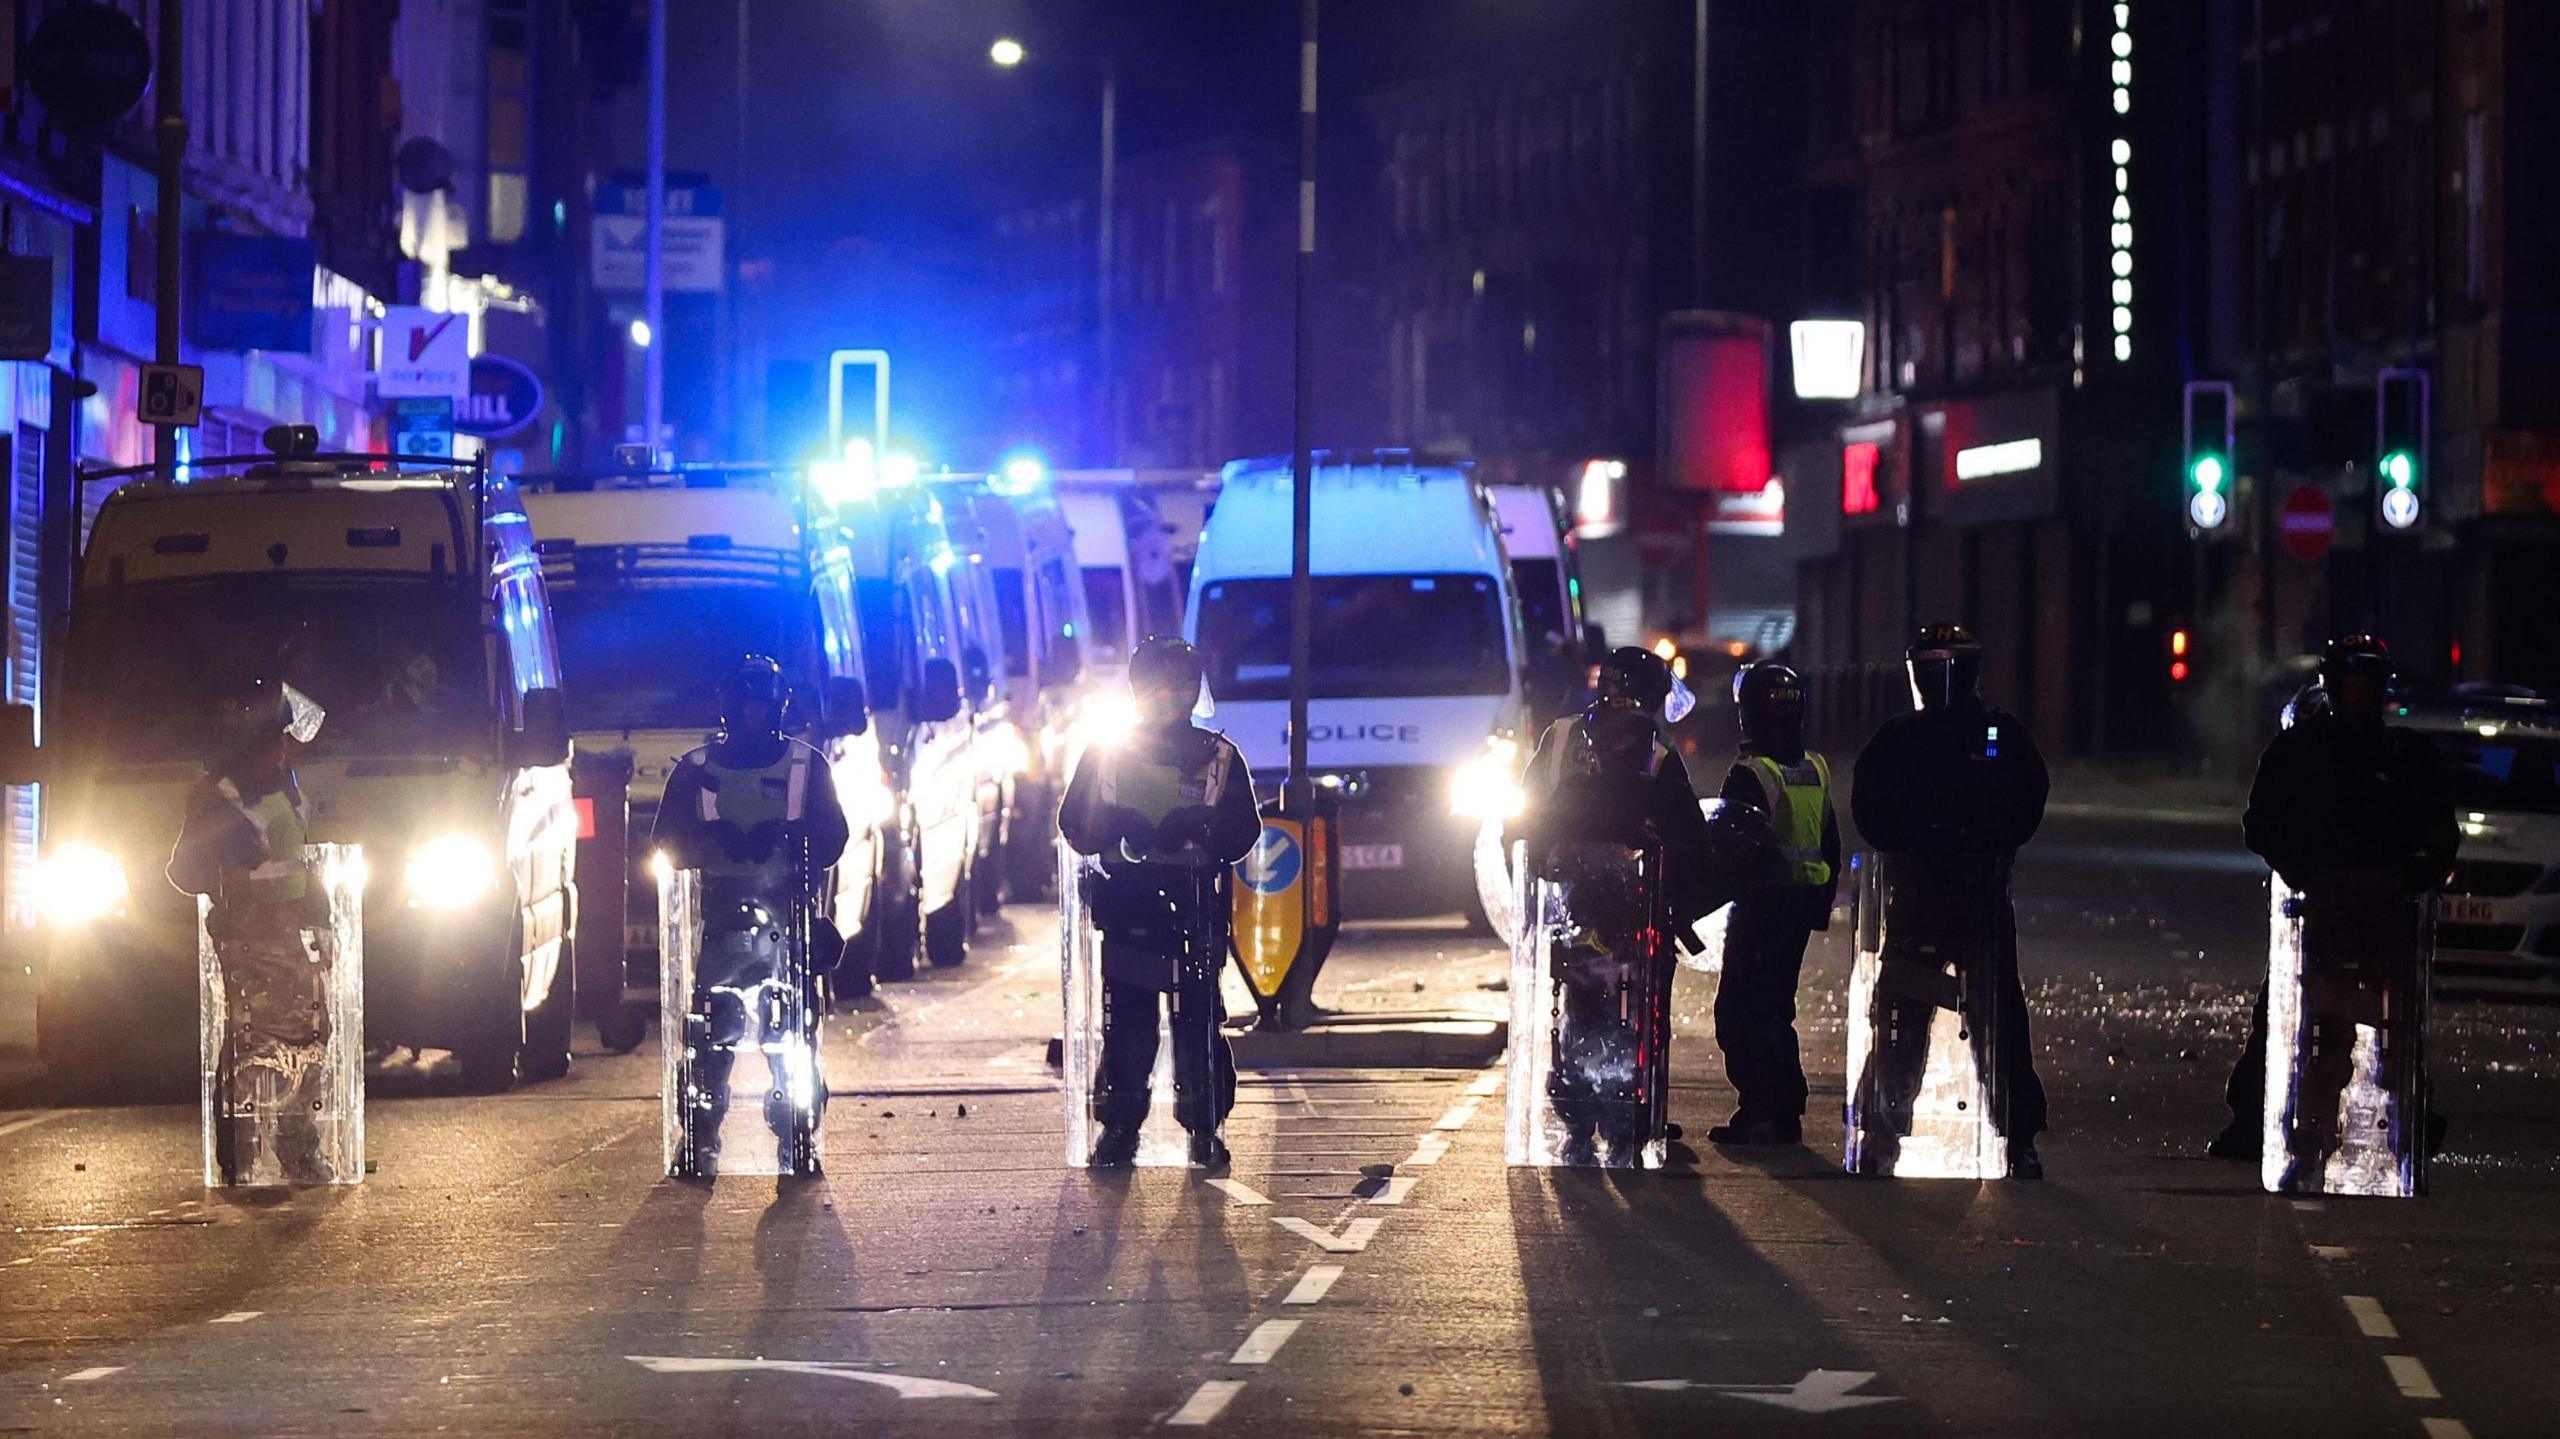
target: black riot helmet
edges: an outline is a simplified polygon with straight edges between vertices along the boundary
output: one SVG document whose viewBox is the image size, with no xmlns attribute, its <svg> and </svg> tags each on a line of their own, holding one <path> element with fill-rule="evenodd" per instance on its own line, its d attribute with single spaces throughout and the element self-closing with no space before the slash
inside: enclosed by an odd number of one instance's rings
<svg viewBox="0 0 2560 1439">
<path fill-rule="evenodd" d="M 1603 705 L 1635 709 L 1654 716 L 1662 713 L 1676 683 L 1672 669 L 1664 659 L 1649 650 L 1624 645 L 1610 651 L 1600 662 L 1596 698 Z"/>
<path fill-rule="evenodd" d="M 1177 636 L 1155 636 L 1140 643 L 1132 653 L 1129 664 L 1129 680 L 1144 725 L 1161 728 L 1187 725 L 1197 707 L 1205 680 L 1205 668 L 1195 648 Z"/>
<path fill-rule="evenodd" d="M 2380 723 L 2396 668 L 2384 642 L 2368 632 L 2352 632 L 2333 639 L 2324 646 L 2319 669 L 2321 688 L 2327 696 L 2327 710 L 2340 717 L 2357 723 Z"/>
<path fill-rule="evenodd" d="M 1755 750 L 1789 761 L 1802 753 L 1805 692 L 1801 676 L 1786 664 L 1764 661 L 1737 670 L 1733 683 L 1733 694 L 1742 735 Z"/>
<path fill-rule="evenodd" d="M 1924 712 L 1951 709 L 1978 700 L 1982 659 L 1979 643 L 1969 629 L 1957 623 L 1941 622 L 1923 626 L 1906 652 L 1906 665 L 1915 708 Z"/>
<path fill-rule="evenodd" d="M 723 732 L 732 740 L 780 736 L 788 690 L 779 662 L 767 655 L 751 654 L 744 656 L 722 683 L 720 696 Z"/>
</svg>

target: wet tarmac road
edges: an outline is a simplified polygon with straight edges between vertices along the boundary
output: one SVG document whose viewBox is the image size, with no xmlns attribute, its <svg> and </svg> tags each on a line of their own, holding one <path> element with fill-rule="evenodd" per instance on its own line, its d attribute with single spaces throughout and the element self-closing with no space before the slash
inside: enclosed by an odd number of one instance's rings
<svg viewBox="0 0 2560 1439">
<path fill-rule="evenodd" d="M 1172 1427 L 1243 1433 L 2548 1433 L 2558 1412 L 2560 1084 L 2552 1010 L 2454 1003 L 2438 1010 L 2439 1093 L 2457 1128 L 2433 1194 L 2419 1202 L 2291 1201 L 2259 1194 L 2253 1170 L 2200 1159 L 2264 951 L 2259 878 L 2222 826 L 2057 818 L 2018 873 L 2026 968 L 2055 1116 L 2043 1185 L 1856 1181 L 1837 1174 L 1845 951 L 1818 946 L 1801 1000 L 1815 1098 L 1806 1147 L 1633 1175 L 1507 1171 L 1501 1163 L 1499 1070 L 1365 1069 L 1248 1074 L 1224 1185 L 1165 1170 L 1099 1178 L 1063 1164 L 1057 1086 L 1041 1055 L 1057 1009 L 1048 920 L 1018 911 L 968 966 L 890 989 L 881 1008 L 838 1021 L 823 1181 L 727 1180 L 706 1191 L 659 1180 L 655 1055 L 583 1056 L 570 1080 L 498 1098 L 459 1098 L 417 1079 L 383 1082 L 369 1118 L 376 1173 L 351 1192 L 232 1196 L 196 1185 L 192 1107 L 54 1108 L 40 1085 L 1 1096 L 0 1428 L 135 1433 L 1129 1433 Z M 1327 974 L 1326 998 L 1351 1008 L 1504 1008 L 1501 959 L 1455 929 L 1400 928 L 1355 935 Z M 1706 1022 L 1714 979 L 1682 973 L 1675 1111 L 1695 1135 L 1730 1106 Z"/>
</svg>

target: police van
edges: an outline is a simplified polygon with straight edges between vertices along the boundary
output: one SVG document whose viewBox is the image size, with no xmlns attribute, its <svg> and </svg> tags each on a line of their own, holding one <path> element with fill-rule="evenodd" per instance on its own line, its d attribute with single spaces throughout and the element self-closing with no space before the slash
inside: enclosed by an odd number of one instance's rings
<svg viewBox="0 0 2560 1439">
<path fill-rule="evenodd" d="M 1525 646 L 1498 520 L 1486 489 L 1463 466 L 1416 461 L 1407 451 L 1319 455 L 1312 505 L 1311 565 L 1315 584 L 1309 745 L 1311 770 L 1340 794 L 1344 911 L 1351 915 L 1471 912 L 1476 908 L 1475 854 L 1484 828 L 1517 812 L 1528 719 Z M 1207 664 L 1216 724 L 1242 747 L 1263 786 L 1275 786 L 1285 769 L 1290 675 L 1291 473 L 1286 459 L 1229 464 L 1195 561 L 1188 632 Z"/>
<path fill-rule="evenodd" d="M 673 764 L 718 727 L 720 683 L 746 654 L 777 658 L 793 693 L 792 726 L 825 754 L 852 833 L 834 873 L 831 914 L 852 943 L 871 941 L 883 826 L 893 810 L 878 743 L 870 728 L 850 550 L 829 509 L 813 507 L 799 474 L 756 467 L 689 466 L 680 470 L 533 481 L 522 499 L 537 539 L 557 630 L 571 728 L 578 753 L 628 760 L 630 831 L 625 947 L 643 955 L 657 949 L 656 885 L 646 844 Z"/>
<path fill-rule="evenodd" d="M 919 948 L 937 966 L 964 962 L 974 915 L 971 873 L 982 821 L 975 723 L 964 694 L 964 646 L 952 578 L 964 558 L 949 534 L 944 507 L 929 487 L 908 476 L 884 478 L 866 468 L 831 464 L 813 468 L 813 478 L 833 502 L 852 554 L 866 685 L 895 809 L 885 831 L 880 937 L 868 950 L 880 978 L 899 979 L 913 974 Z"/>
<path fill-rule="evenodd" d="M 109 486 L 80 561 L 44 751 L 12 756 L 42 777 L 50 800 L 42 875 L 44 917 L 37 1019 L 41 1053 L 52 1072 L 84 1084 L 193 1068 L 197 1051 L 196 903 L 162 877 L 190 790 L 202 772 L 209 706 L 225 689 L 259 677 L 293 687 L 327 712 L 317 737 L 295 760 L 315 843 L 361 844 L 366 864 L 363 946 L 366 1042 L 451 1050 L 471 1084 L 493 1088 L 566 1070 L 574 995 L 574 833 L 561 677 L 531 527 L 509 482 L 474 468 L 426 468 L 381 457 L 319 455 L 309 430 L 278 427 L 270 457 L 195 460 L 174 483 L 129 470 L 81 476 L 83 486 Z"/>
<path fill-rule="evenodd" d="M 1579 708 L 1587 690 L 1589 667 L 1600 658 L 1603 647 L 1594 644 L 1585 609 L 1579 565 L 1560 495 L 1551 487 L 1521 484 L 1499 484 L 1490 487 L 1520 610 L 1529 671 L 1528 686 L 1534 718 L 1543 722 Z"/>
<path fill-rule="evenodd" d="M 1055 877 L 1054 823 L 1070 752 L 1078 747 L 1078 725 L 1095 707 L 1087 700 L 1085 647 L 1091 630 L 1072 532 L 1046 483 L 1035 478 L 999 475 L 942 482 L 942 495 L 950 513 L 970 516 L 977 572 L 988 593 L 1002 646 L 1007 722 L 990 744 L 984 725 L 979 735 L 988 750 L 981 767 L 1007 776 L 1008 802 L 1000 844 L 1005 885 L 1015 899 L 1044 897 Z"/>
<path fill-rule="evenodd" d="M 1110 685 L 1123 670 L 1132 647 L 1148 637 L 1178 633 L 1183 620 L 1183 595 L 1176 574 L 1169 530 L 1152 497 L 1139 485 L 1134 471 L 1061 472 L 1054 482 L 1056 500 L 1072 533 L 1092 633 L 1087 650 L 1097 684 Z"/>
<path fill-rule="evenodd" d="M 2391 724 L 2423 734 L 2437 746 L 2450 772 L 2460 834 L 2458 857 L 2437 909 L 2435 987 L 2440 992 L 2482 997 L 2549 999 L 2560 995 L 2560 715 L 2548 702 L 2521 692 L 2465 686 L 2443 697 L 2396 701 Z"/>
</svg>

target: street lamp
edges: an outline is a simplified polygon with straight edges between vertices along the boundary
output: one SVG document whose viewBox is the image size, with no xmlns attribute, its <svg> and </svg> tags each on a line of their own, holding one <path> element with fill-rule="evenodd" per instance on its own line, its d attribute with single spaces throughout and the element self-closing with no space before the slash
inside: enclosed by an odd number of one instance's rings
<svg viewBox="0 0 2560 1439">
<path fill-rule="evenodd" d="M 1096 388 L 1100 398 L 1100 459 L 1107 465 L 1117 459 L 1116 406 L 1113 401 L 1114 349 L 1114 306 L 1112 297 L 1114 264 L 1114 213 L 1116 202 L 1116 142 L 1117 80 L 1115 63 L 1107 56 L 1092 64 L 1100 76 L 1100 162 L 1097 236 L 1096 341 Z M 1018 39 L 999 37 L 988 46 L 989 62 L 1001 69 L 1017 69 L 1031 57 L 1028 50 Z"/>
</svg>

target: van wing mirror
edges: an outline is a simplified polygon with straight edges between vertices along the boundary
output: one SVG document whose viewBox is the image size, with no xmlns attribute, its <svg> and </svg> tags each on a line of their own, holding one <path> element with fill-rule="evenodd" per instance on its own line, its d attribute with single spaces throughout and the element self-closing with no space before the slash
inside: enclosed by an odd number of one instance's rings
<svg viewBox="0 0 2560 1439">
<path fill-rule="evenodd" d="M 869 729 L 868 697 L 863 681 L 856 677 L 839 675 L 826 678 L 822 691 L 822 732 L 831 737 L 859 736 Z"/>
<path fill-rule="evenodd" d="M 570 734 L 562 691 L 553 687 L 536 687 L 525 692 L 521 701 L 521 726 L 505 733 L 505 756 L 510 768 L 537 768 L 567 763 L 570 750 Z"/>
<path fill-rule="evenodd" d="M 972 642 L 963 648 L 963 668 L 967 692 L 972 699 L 983 704 L 991 692 L 993 684 L 992 667 L 984 648 Z"/>
<path fill-rule="evenodd" d="M 0 784 L 29 784 L 39 782 L 42 777 L 39 751 L 36 740 L 36 712 L 31 705 L 11 704 L 0 709 Z"/>
<path fill-rule="evenodd" d="M 961 713 L 962 699 L 958 669 L 947 657 L 932 657 L 923 662 L 914 717 L 923 722 L 940 722 L 956 718 Z"/>
</svg>

